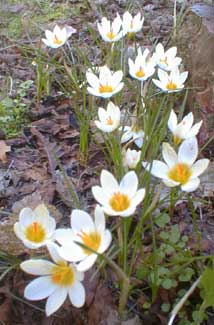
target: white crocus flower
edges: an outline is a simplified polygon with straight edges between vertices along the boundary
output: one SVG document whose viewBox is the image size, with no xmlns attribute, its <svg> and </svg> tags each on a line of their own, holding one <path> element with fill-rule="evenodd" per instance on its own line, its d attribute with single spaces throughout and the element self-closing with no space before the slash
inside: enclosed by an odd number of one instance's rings
<svg viewBox="0 0 214 325">
<path fill-rule="evenodd" d="M 143 166 L 155 176 L 162 179 L 165 184 L 170 187 L 181 186 L 182 191 L 191 192 L 196 190 L 200 183 L 198 176 L 203 173 L 206 168 L 208 167 L 209 161 L 208 159 L 201 159 L 195 162 L 198 154 L 198 145 L 196 137 L 192 137 L 182 142 L 180 146 L 177 154 L 171 146 L 167 143 L 163 143 L 162 152 L 163 159 L 165 160 L 165 163 L 161 161 L 155 160 L 150 164 L 143 162 Z"/>
<path fill-rule="evenodd" d="M 64 45 L 68 39 L 72 34 L 76 32 L 76 30 L 70 26 L 63 27 L 62 29 L 57 25 L 56 25 L 53 30 L 53 32 L 49 30 L 46 30 L 45 33 L 46 38 L 43 38 L 42 41 L 48 46 L 52 48 L 58 48 Z"/>
<path fill-rule="evenodd" d="M 172 71 L 168 74 L 167 72 L 160 69 L 158 69 L 158 76 L 160 80 L 154 79 L 153 80 L 156 86 L 163 90 L 165 92 L 171 93 L 172 92 L 176 92 L 182 90 L 184 87 L 184 83 L 187 78 L 188 74 L 188 72 L 186 72 L 180 73 L 178 69 L 176 69 Z"/>
<path fill-rule="evenodd" d="M 122 23 L 124 34 L 126 34 L 128 33 L 129 35 L 134 34 L 140 31 L 142 28 L 144 21 L 144 17 L 141 17 L 141 13 L 139 13 L 133 17 L 127 10 L 123 15 L 123 19 Z"/>
<path fill-rule="evenodd" d="M 118 127 L 120 123 L 120 111 L 119 107 L 114 105 L 113 102 L 110 101 L 107 106 L 107 108 L 106 110 L 100 107 L 98 110 L 98 112 L 99 120 L 95 120 L 95 123 L 96 125 L 101 131 L 106 132 L 111 132 L 118 128 Z"/>
<path fill-rule="evenodd" d="M 160 43 L 158 43 L 156 47 L 154 55 L 156 62 L 157 65 L 162 69 L 166 71 L 171 71 L 178 67 L 180 64 L 182 60 L 180 57 L 176 57 L 177 51 L 177 47 L 172 47 L 165 51 L 163 45 Z"/>
<path fill-rule="evenodd" d="M 50 216 L 47 208 L 44 204 L 40 204 L 37 208 L 33 210 L 27 207 L 22 209 L 19 215 L 19 221 L 14 224 L 14 231 L 18 238 L 22 241 L 25 246 L 31 249 L 36 249 L 47 244 L 48 241 L 52 239 L 56 226 L 55 219 Z"/>
<path fill-rule="evenodd" d="M 178 123 L 177 116 L 174 111 L 175 110 L 172 110 L 168 121 L 168 127 L 172 133 L 173 135 L 174 145 L 178 145 L 185 139 L 193 137 L 197 135 L 201 126 L 203 121 L 202 120 L 194 125 L 192 127 L 194 119 L 192 112 L 186 115 L 180 123 Z"/>
<path fill-rule="evenodd" d="M 55 239 L 62 245 L 58 250 L 60 255 L 66 260 L 72 262 L 80 262 L 76 265 L 78 271 L 85 271 L 92 267 L 96 260 L 98 256 L 97 254 L 92 252 L 102 253 L 107 250 L 111 242 L 112 238 L 111 234 L 109 230 L 105 229 L 105 217 L 102 209 L 98 204 L 95 209 L 95 216 L 94 221 L 89 214 L 81 210 L 76 209 L 72 211 L 71 218 L 71 229 L 57 229 L 55 235 Z M 76 243 L 82 244 L 87 247 L 82 247 Z M 88 247 L 89 249 L 85 248 Z"/>
<path fill-rule="evenodd" d="M 135 169 L 137 165 L 140 160 L 141 155 L 141 151 L 132 150 L 129 148 L 128 148 L 124 155 L 124 159 L 123 160 L 124 166 L 126 166 L 131 169 Z"/>
<path fill-rule="evenodd" d="M 133 171 L 128 172 L 122 179 L 119 185 L 113 174 L 105 170 L 102 170 L 100 180 L 101 186 L 92 186 L 92 192 L 95 198 L 103 207 L 104 212 L 108 215 L 126 217 L 131 216 L 135 212 L 137 205 L 141 203 L 145 196 L 145 189 L 138 189 L 138 179 L 136 173 Z"/>
<path fill-rule="evenodd" d="M 109 98 L 117 93 L 123 88 L 124 84 L 125 83 L 121 82 L 123 77 L 123 72 L 120 70 L 116 72 L 112 72 L 107 66 L 101 66 L 103 67 L 99 67 L 99 77 L 97 77 L 93 72 L 92 74 L 91 70 L 86 73 L 86 77 L 89 84 L 89 87 L 87 87 L 88 92 L 93 95 L 96 96 L 105 98 Z"/>
<path fill-rule="evenodd" d="M 26 272 L 33 275 L 38 275 L 39 277 L 30 282 L 24 290 L 24 297 L 29 300 L 35 301 L 47 298 L 46 306 L 45 308 L 47 317 L 49 316 L 59 309 L 60 307 L 65 301 L 68 295 L 71 302 L 75 307 L 79 308 L 83 306 L 85 302 L 85 290 L 81 282 L 84 278 L 84 273 L 77 271 L 75 265 L 69 264 L 63 259 L 62 259 L 58 253 L 59 246 L 54 243 L 49 243 L 47 247 L 53 262 L 42 259 L 32 259 L 25 261 L 20 264 L 21 269 Z"/>
<path fill-rule="evenodd" d="M 102 38 L 105 42 L 115 42 L 122 38 L 123 37 L 122 22 L 122 21 L 118 13 L 117 14 L 117 15 L 115 19 L 114 19 L 112 23 L 105 17 L 102 18 L 101 23 L 97 23 L 98 30 Z"/>
<path fill-rule="evenodd" d="M 139 147 L 137 148 L 141 148 L 143 144 L 144 138 L 144 131 L 135 125 L 131 126 L 128 126 L 120 127 L 120 130 L 124 132 L 123 133 L 121 139 L 121 143 L 124 143 L 131 140 Z"/>
<path fill-rule="evenodd" d="M 134 78 L 139 80 L 143 82 L 153 75 L 155 71 L 155 67 L 154 69 L 155 64 L 152 58 L 150 57 L 149 56 L 150 51 L 147 49 L 146 48 L 142 54 L 141 48 L 138 48 L 138 52 L 135 62 L 131 59 L 129 58 L 128 62 L 129 66 L 129 74 Z"/>
</svg>

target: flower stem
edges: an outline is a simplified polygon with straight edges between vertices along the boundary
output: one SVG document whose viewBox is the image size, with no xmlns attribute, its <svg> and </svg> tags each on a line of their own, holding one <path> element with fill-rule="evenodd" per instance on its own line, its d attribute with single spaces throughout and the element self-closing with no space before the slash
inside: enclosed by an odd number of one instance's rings
<svg viewBox="0 0 214 325">
<path fill-rule="evenodd" d="M 119 301 L 119 312 L 122 319 L 124 315 L 124 310 L 126 306 L 128 297 L 130 284 L 130 280 L 119 266 L 105 254 L 102 254 L 103 257 L 109 265 L 110 266 L 114 269 L 117 274 L 119 279 L 122 280 L 122 288 Z"/>
</svg>

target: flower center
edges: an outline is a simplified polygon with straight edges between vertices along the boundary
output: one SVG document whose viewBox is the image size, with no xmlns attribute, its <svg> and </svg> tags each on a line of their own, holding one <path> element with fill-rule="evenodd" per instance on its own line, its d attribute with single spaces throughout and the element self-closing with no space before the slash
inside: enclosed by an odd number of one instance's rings
<svg viewBox="0 0 214 325">
<path fill-rule="evenodd" d="M 168 66 L 167 56 L 166 58 L 165 56 L 165 58 L 160 60 L 161 62 Z"/>
<path fill-rule="evenodd" d="M 57 265 L 53 267 L 52 272 L 51 278 L 53 283 L 62 286 L 71 286 L 74 282 L 74 278 L 75 278 L 74 274 L 74 270 L 65 262 L 62 262 Z"/>
<path fill-rule="evenodd" d="M 176 90 L 177 89 L 177 85 L 170 80 L 166 86 L 167 89 L 170 90 Z"/>
<path fill-rule="evenodd" d="M 134 25 L 133 23 L 133 19 L 132 18 L 130 25 L 130 29 L 133 29 Z"/>
<path fill-rule="evenodd" d="M 94 232 L 86 233 L 84 231 L 80 231 L 82 232 L 78 234 L 78 235 L 82 240 L 85 246 L 89 247 L 90 248 L 94 251 L 97 251 L 99 249 L 101 242 L 101 237 L 99 233 L 95 231 Z M 93 253 L 93 252 L 85 248 L 83 248 L 85 254 L 89 255 Z"/>
<path fill-rule="evenodd" d="M 181 143 L 182 140 L 179 136 L 175 135 L 174 134 L 173 139 L 174 145 L 177 146 Z"/>
<path fill-rule="evenodd" d="M 107 33 L 107 37 L 111 40 L 113 40 L 114 39 L 116 35 L 114 34 L 112 30 L 109 30 L 111 31 Z"/>
<path fill-rule="evenodd" d="M 113 125 L 113 121 L 110 115 L 106 120 L 106 124 L 109 125 Z"/>
<path fill-rule="evenodd" d="M 141 78 L 145 76 L 145 73 L 142 67 L 140 67 L 140 68 L 136 73 L 135 75 L 139 78 Z"/>
<path fill-rule="evenodd" d="M 28 226 L 25 231 L 25 235 L 28 240 L 36 243 L 40 243 L 43 242 L 46 236 L 46 232 L 44 227 L 39 223 L 38 222 L 34 222 Z"/>
<path fill-rule="evenodd" d="M 129 208 L 130 204 L 130 200 L 128 196 L 119 192 L 115 192 L 117 193 L 114 193 L 109 202 L 110 205 L 113 210 L 118 212 L 123 211 Z"/>
<path fill-rule="evenodd" d="M 56 36 L 58 35 L 54 35 L 54 39 L 53 42 L 54 44 L 61 45 L 62 43 L 62 41 Z"/>
<path fill-rule="evenodd" d="M 183 185 L 187 183 L 192 173 L 188 165 L 184 163 L 178 163 L 170 170 L 168 174 L 169 178 L 173 180 L 174 181 L 178 182 Z"/>
<path fill-rule="evenodd" d="M 107 85 L 109 84 L 104 85 L 100 84 L 99 88 L 99 92 L 102 93 L 111 93 L 113 90 L 112 86 Z"/>
</svg>

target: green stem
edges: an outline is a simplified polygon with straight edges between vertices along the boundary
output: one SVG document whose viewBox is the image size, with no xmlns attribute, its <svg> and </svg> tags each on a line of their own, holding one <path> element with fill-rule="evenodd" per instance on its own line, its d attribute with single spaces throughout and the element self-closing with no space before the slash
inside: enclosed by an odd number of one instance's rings
<svg viewBox="0 0 214 325">
<path fill-rule="evenodd" d="M 199 250 L 201 255 L 202 255 L 202 250 L 201 235 L 198 225 L 197 221 L 197 217 L 194 209 L 193 202 L 192 198 L 190 194 L 188 194 L 188 202 L 192 216 L 194 231 L 196 235 L 197 239 L 198 247 Z"/>
<path fill-rule="evenodd" d="M 121 318 L 123 318 L 124 312 L 125 307 L 126 307 L 129 291 L 130 284 L 130 280 L 119 266 L 105 254 L 102 254 L 102 256 L 110 266 L 114 269 L 118 276 L 121 281 L 122 279 L 122 288 L 119 301 L 119 311 Z"/>
</svg>

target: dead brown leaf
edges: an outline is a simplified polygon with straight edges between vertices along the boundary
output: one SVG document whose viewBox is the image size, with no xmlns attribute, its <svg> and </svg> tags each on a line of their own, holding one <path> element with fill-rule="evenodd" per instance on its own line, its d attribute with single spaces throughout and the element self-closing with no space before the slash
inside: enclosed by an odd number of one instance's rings
<svg viewBox="0 0 214 325">
<path fill-rule="evenodd" d="M 4 163 L 8 162 L 7 161 L 7 157 L 6 153 L 11 151 L 11 147 L 9 145 L 8 147 L 4 140 L 0 140 L 0 160 Z"/>
</svg>

